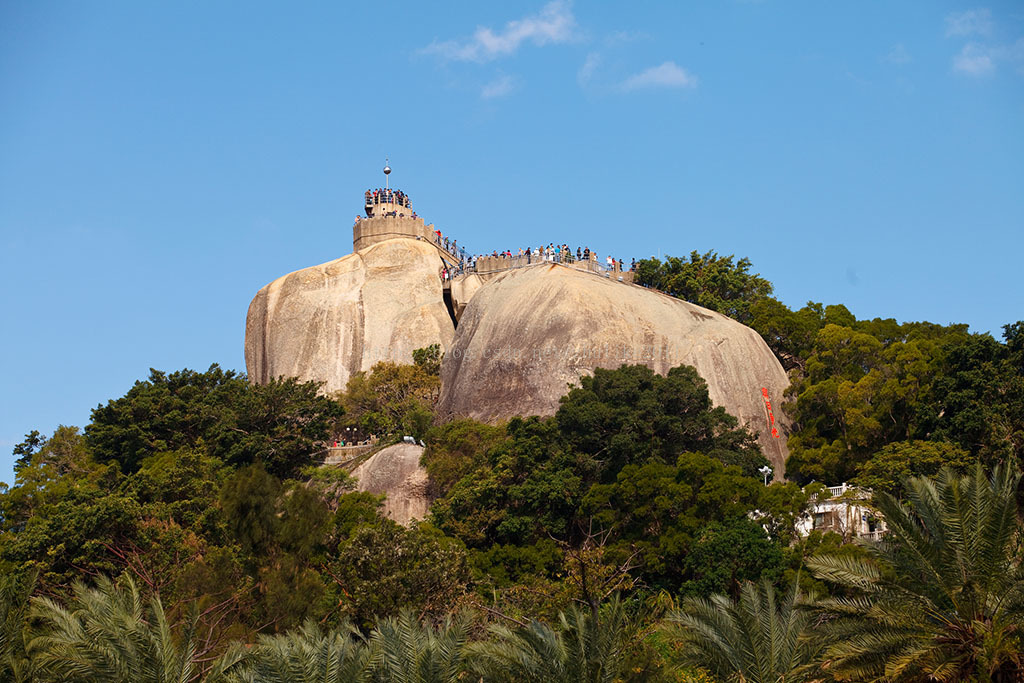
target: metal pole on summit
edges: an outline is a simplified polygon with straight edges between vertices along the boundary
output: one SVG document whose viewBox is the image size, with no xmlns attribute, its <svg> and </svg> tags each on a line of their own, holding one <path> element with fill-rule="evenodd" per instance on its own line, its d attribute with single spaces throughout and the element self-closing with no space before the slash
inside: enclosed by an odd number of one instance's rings
<svg viewBox="0 0 1024 683">
<path fill-rule="evenodd" d="M 391 169 L 388 164 L 388 159 L 386 156 L 386 162 L 383 171 L 385 175 L 386 179 L 386 190 L 389 190 L 389 176 L 391 172 Z"/>
</svg>

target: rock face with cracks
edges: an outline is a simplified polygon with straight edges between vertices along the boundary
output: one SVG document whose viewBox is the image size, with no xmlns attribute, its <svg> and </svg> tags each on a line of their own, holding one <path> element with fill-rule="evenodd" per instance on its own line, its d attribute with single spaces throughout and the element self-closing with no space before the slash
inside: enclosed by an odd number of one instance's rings
<svg viewBox="0 0 1024 683">
<path fill-rule="evenodd" d="M 584 375 L 599 367 L 613 369 L 623 364 L 643 364 L 662 374 L 680 364 L 692 365 L 707 383 L 710 398 L 758 435 L 759 445 L 779 476 L 783 475 L 789 422 L 777 407 L 790 380 L 775 357 L 757 332 L 725 316 L 669 296 L 557 265 L 546 265 L 505 272 L 484 284 L 473 296 L 460 317 L 458 329 L 442 363 L 442 390 L 439 406 L 441 415 L 469 417 L 493 423 L 518 415 L 551 415 L 557 410 L 560 397 Z"/>
<path fill-rule="evenodd" d="M 262 288 L 250 304 L 246 325 L 245 355 L 248 374 L 253 381 L 264 383 L 281 376 L 325 382 L 325 392 L 343 389 L 352 373 L 368 370 L 380 359 L 410 364 L 413 350 L 437 343 L 446 350 L 454 334 L 454 324 L 443 299 L 439 271 L 441 263 L 434 247 L 422 241 L 400 238 L 383 241 L 342 258 L 285 275 Z"/>
<path fill-rule="evenodd" d="M 429 506 L 427 473 L 420 465 L 420 458 L 424 449 L 416 444 L 400 443 L 382 449 L 356 468 L 351 474 L 357 479 L 357 490 L 386 496 L 383 513 L 396 522 L 407 526 L 415 519 L 425 519 Z"/>
</svg>

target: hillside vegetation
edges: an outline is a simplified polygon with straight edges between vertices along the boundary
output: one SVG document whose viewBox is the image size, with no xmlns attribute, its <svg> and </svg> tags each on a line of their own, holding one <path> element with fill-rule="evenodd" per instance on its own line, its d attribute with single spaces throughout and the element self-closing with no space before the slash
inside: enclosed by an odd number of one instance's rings
<svg viewBox="0 0 1024 683">
<path fill-rule="evenodd" d="M 325 397 L 317 384 L 280 379 L 261 386 L 215 365 L 204 371 L 153 372 L 118 398 L 96 408 L 85 428 L 62 426 L 48 437 L 31 431 L 17 448 L 16 481 L 0 489 L 0 681 L 1024 681 L 1024 533 L 1020 492 L 1024 423 L 1024 321 L 1006 325 L 1002 342 L 960 326 L 857 319 L 844 307 L 815 304 L 793 311 L 772 297 L 771 283 L 751 273 L 749 261 L 695 253 L 688 258 L 640 262 L 637 281 L 734 317 L 760 332 L 793 379 L 784 408 L 794 420 L 786 480 L 766 486 L 758 469 L 766 463 L 753 437 L 709 400 L 707 386 L 692 367 L 680 366 L 661 377 L 642 365 L 597 371 L 566 392 L 554 417 L 519 417 L 497 427 L 465 419 L 441 423 L 434 417 L 440 358 L 437 347 L 418 350 L 407 366 L 383 362 L 351 378 L 345 391 Z M 318 466 L 327 444 L 350 433 L 390 442 L 408 434 L 423 440 L 434 499 L 429 518 L 406 529 L 382 516 L 380 497 L 358 492 L 344 470 Z M 882 542 L 866 543 L 819 530 L 800 538 L 795 526 L 823 485 L 848 481 L 870 488 L 890 530 Z"/>
</svg>

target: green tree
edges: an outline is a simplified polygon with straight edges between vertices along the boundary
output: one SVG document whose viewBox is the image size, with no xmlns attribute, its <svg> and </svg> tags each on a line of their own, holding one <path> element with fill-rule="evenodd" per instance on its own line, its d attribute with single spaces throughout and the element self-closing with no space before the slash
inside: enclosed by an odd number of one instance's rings
<svg viewBox="0 0 1024 683">
<path fill-rule="evenodd" d="M 330 436 L 337 421 L 344 412 L 341 404 L 320 394 L 321 382 L 300 382 L 294 378 L 272 380 L 265 384 L 244 383 L 245 388 L 222 415 L 212 434 L 208 436 L 214 449 L 213 454 L 226 462 L 236 465 L 260 463 L 270 472 L 282 478 L 294 476 L 305 466 L 311 463 L 314 455 Z"/>
<path fill-rule="evenodd" d="M 280 521 L 278 517 L 278 498 L 282 490 L 281 482 L 257 464 L 237 470 L 225 483 L 220 492 L 220 503 L 231 534 L 247 554 L 263 554 L 276 542 Z"/>
<path fill-rule="evenodd" d="M 651 461 L 641 466 L 629 464 L 618 473 L 616 483 L 592 486 L 582 502 L 582 512 L 591 517 L 601 529 L 615 530 L 608 548 L 609 560 L 619 563 L 634 555 L 641 575 L 651 586 L 676 592 L 685 584 L 705 593 L 729 588 L 731 579 L 757 578 L 762 568 L 777 566 L 779 550 L 758 524 L 743 523 L 749 511 L 756 508 L 765 488 L 760 480 L 744 475 L 738 467 L 726 465 L 703 454 L 684 453 L 673 466 Z M 702 562 L 693 562 L 688 558 L 697 551 Z M 727 550 L 738 554 L 726 558 Z"/>
<path fill-rule="evenodd" d="M 925 423 L 931 438 L 957 443 L 988 466 L 998 463 L 1024 463 L 1024 357 L 1019 349 L 1021 341 L 1015 335 L 1016 326 L 1008 325 L 1006 331 L 1007 344 L 1001 344 L 988 335 L 963 335 L 946 340 L 943 346 L 942 374 L 936 381 L 928 403 L 926 415 L 930 420 Z"/>
<path fill-rule="evenodd" d="M 159 453 L 143 460 L 138 471 L 124 480 L 123 489 L 146 507 L 148 513 L 154 517 L 173 520 L 183 528 L 191 528 L 200 534 L 217 534 L 222 518 L 217 503 L 223 482 L 232 470 L 219 459 L 206 455 L 203 449 L 182 449 L 177 451 Z"/>
<path fill-rule="evenodd" d="M 0 535 L 0 562 L 19 569 L 38 572 L 39 582 L 44 589 L 52 591 L 64 590 L 85 571 L 118 575 L 123 567 L 109 549 L 123 540 L 136 537 L 144 512 L 136 497 L 121 491 L 122 477 L 114 468 L 104 468 L 98 477 L 72 482 L 60 480 L 37 491 L 31 514 Z M 15 489 L 7 496 L 16 497 L 24 491 Z"/>
<path fill-rule="evenodd" d="M 954 443 L 987 466 L 1015 461 L 1020 463 L 1024 450 L 1024 361 L 1014 345 L 1014 325 L 1006 325 L 1004 345 L 987 334 L 969 334 L 965 325 L 940 326 L 929 323 L 898 323 L 893 320 L 857 320 L 844 307 L 828 306 L 822 312 L 821 325 L 799 373 L 790 388 L 785 409 L 794 420 L 794 432 L 789 439 L 790 456 L 786 475 L 802 483 L 814 480 L 836 483 L 850 480 L 871 457 L 891 443 L 925 441 Z"/>
<path fill-rule="evenodd" d="M 471 553 L 469 559 L 478 587 L 489 584 L 497 587 L 506 588 L 518 583 L 522 585 L 544 578 L 552 579 L 563 570 L 564 555 L 558 543 L 551 539 L 541 539 L 532 545 L 496 544 L 487 549 Z"/>
<path fill-rule="evenodd" d="M 205 448 L 208 454 L 236 466 L 260 462 L 270 471 L 280 476 L 288 476 L 310 463 L 318 443 L 325 442 L 342 411 L 340 404 L 319 394 L 320 384 L 313 382 L 301 383 L 294 379 L 276 379 L 264 385 L 251 385 L 243 375 L 223 370 L 215 364 L 202 373 L 186 369 L 169 374 L 152 370 L 148 380 L 139 382 L 123 397 L 99 406 L 92 411 L 92 420 L 85 430 L 86 438 L 93 455 L 99 462 L 116 462 L 126 474 L 136 471 L 144 459 L 158 453 L 190 448 Z"/>
<path fill-rule="evenodd" d="M 215 363 L 204 374 L 187 369 L 169 374 L 152 369 L 148 381 L 137 381 L 124 397 L 110 401 L 92 410 L 92 423 L 85 428 L 86 437 L 95 458 L 101 462 L 117 462 L 125 472 L 134 471 L 143 459 L 156 453 L 194 446 L 212 433 L 225 410 L 248 386 L 245 378 L 232 371 L 224 371 Z"/>
<path fill-rule="evenodd" d="M 426 438 L 427 447 L 423 455 L 422 460 L 430 478 L 431 485 L 437 495 L 446 495 L 461 478 L 485 465 L 487 452 L 507 437 L 507 432 L 504 425 L 494 426 L 474 420 L 462 418 L 454 420 L 432 428 Z"/>
<path fill-rule="evenodd" d="M 947 467 L 959 473 L 963 473 L 969 469 L 973 461 L 970 455 L 958 445 L 949 443 L 913 440 L 888 444 L 861 466 L 853 482 L 857 486 L 894 495 L 901 492 L 905 480 L 911 477 L 934 476 L 942 469 Z"/>
<path fill-rule="evenodd" d="M 778 544 L 770 539 L 761 524 L 745 517 L 734 518 L 721 522 L 711 522 L 702 528 L 691 545 L 685 559 L 686 575 L 690 577 L 682 586 L 682 593 L 690 595 L 703 596 L 715 593 L 738 594 L 744 582 L 755 581 L 759 579 L 774 580 L 781 576 L 783 569 L 783 556 Z"/>
<path fill-rule="evenodd" d="M 309 618 L 320 618 L 324 616 L 321 601 L 326 591 L 324 580 L 316 570 L 308 566 L 306 560 L 294 554 L 276 552 L 261 564 L 258 574 L 259 602 L 253 607 L 255 622 L 279 632 L 292 627 Z"/>
<path fill-rule="evenodd" d="M 380 519 L 375 523 L 360 525 L 338 548 L 337 555 L 328 560 L 325 570 L 334 582 L 329 588 L 330 603 L 336 605 L 341 617 L 350 619 L 366 629 L 380 618 L 398 614 L 403 609 L 413 609 L 434 616 L 445 613 L 466 590 L 469 575 L 464 546 L 458 541 L 448 537 L 426 524 L 418 524 L 407 529 L 387 519 Z"/>
<path fill-rule="evenodd" d="M 420 368 L 429 375 L 436 376 L 440 375 L 441 362 L 443 355 L 438 344 L 432 344 L 427 347 L 414 350 L 412 355 L 414 365 Z"/>
<path fill-rule="evenodd" d="M 597 475 L 605 481 L 613 480 L 620 469 L 627 464 L 652 460 L 671 463 L 683 452 L 703 452 L 734 460 L 752 474 L 765 463 L 750 433 L 737 427 L 737 420 L 720 407 L 712 407 L 706 383 L 691 366 L 677 366 L 662 377 L 644 365 L 624 365 L 616 370 L 595 369 L 593 376 L 581 377 L 580 385 L 561 399 L 556 419 L 561 435 L 574 450 L 590 456 L 599 468 Z"/>
<path fill-rule="evenodd" d="M 924 438 L 937 439 L 932 410 L 940 414 L 941 408 L 931 408 L 950 342 L 964 335 L 960 327 L 943 328 L 912 323 L 901 326 L 889 321 L 852 322 L 853 327 L 830 322 L 829 319 L 850 323 L 848 312 L 837 314 L 829 307 L 826 311 L 826 323 L 818 333 L 811 353 L 806 362 L 806 373 L 791 386 L 787 393 L 794 401 L 784 407 L 795 421 L 796 431 L 788 438 L 791 456 L 787 463 L 787 475 L 802 483 L 814 480 L 837 483 L 850 480 L 865 461 L 888 443 Z"/>
<path fill-rule="evenodd" d="M 646 259 L 638 262 L 636 280 L 638 284 L 655 288 L 709 309 L 717 311 L 746 324 L 750 319 L 750 308 L 753 303 L 771 294 L 773 289 L 772 284 L 758 274 L 750 274 L 751 261 L 744 257 L 734 263 L 734 255 L 723 257 L 712 251 L 702 254 L 694 250 L 687 259 L 668 256 L 664 263 L 657 259 Z"/>
<path fill-rule="evenodd" d="M 680 609 L 671 613 L 667 618 L 669 634 L 681 643 L 680 658 L 684 664 L 707 670 L 724 683 L 797 683 L 819 679 L 814 665 L 824 643 L 811 632 L 814 616 L 803 608 L 799 592 L 795 587 L 780 601 L 771 582 L 764 580 L 758 583 L 748 582 L 743 587 L 737 600 L 720 594 L 707 598 L 688 598 Z"/>
<path fill-rule="evenodd" d="M 584 477 L 593 478 L 596 468 L 588 458 L 566 447 L 554 419 L 513 418 L 506 427 L 509 438 L 488 451 L 486 465 L 467 474 L 442 498 L 434 502 L 431 512 L 434 521 L 444 532 L 457 536 L 470 547 L 485 548 L 495 544 L 529 545 L 550 534 L 564 538 L 569 532 L 584 489 Z"/>
<path fill-rule="evenodd" d="M 349 538 L 355 529 L 366 523 L 373 523 L 379 519 L 384 497 L 365 492 L 350 492 L 336 496 L 333 523 L 333 533 L 339 542 Z"/>
<path fill-rule="evenodd" d="M 25 440 L 14 446 L 12 453 L 16 458 L 14 465 L 14 471 L 16 475 L 19 470 L 28 465 L 31 461 L 32 455 L 38 451 L 46 439 L 37 430 L 33 430 L 25 435 Z"/>
<path fill-rule="evenodd" d="M 972 473 L 962 478 L 944 469 L 935 480 L 914 477 L 906 482 L 905 504 L 883 492 L 875 500 L 890 529 L 884 542 L 867 547 L 868 558 L 819 556 L 808 559 L 808 566 L 820 577 L 854 593 L 852 598 L 830 598 L 819 603 L 822 613 L 829 619 L 821 633 L 828 645 L 824 653 L 833 671 L 849 680 L 921 681 L 927 680 L 997 682 L 1019 681 L 1024 667 L 1024 575 L 1024 530 L 1016 503 L 1021 474 L 999 466 L 989 475 L 978 464 Z"/>
<path fill-rule="evenodd" d="M 806 371 L 806 359 L 810 354 L 816 335 L 824 323 L 824 310 L 821 304 L 811 302 L 797 311 L 793 311 L 773 297 L 766 296 L 758 299 L 750 305 L 750 319 L 748 324 L 759 333 L 787 371 L 797 369 L 802 372 Z"/>
<path fill-rule="evenodd" d="M 306 560 L 321 550 L 328 533 L 330 521 L 330 512 L 319 491 L 301 484 L 293 484 L 283 495 L 279 505 L 279 522 L 278 535 L 280 544 L 283 550 L 301 560 Z"/>
<path fill-rule="evenodd" d="M 528 566 L 543 566 L 551 579 L 552 558 L 537 545 L 552 538 L 576 547 L 583 542 L 591 519 L 602 533 L 612 534 L 606 539 L 608 561 L 620 566 L 631 557 L 639 557 L 638 575 L 658 586 L 676 590 L 684 580 L 683 560 L 698 528 L 709 520 L 744 515 L 754 509 L 764 487 L 756 468 L 765 462 L 748 432 L 736 428 L 736 420 L 710 402 L 705 383 L 691 367 L 675 367 L 663 378 L 644 366 L 623 366 L 616 370 L 598 369 L 564 397 L 554 418 L 515 418 L 505 426 L 505 435 L 480 456 L 474 436 L 464 450 L 475 453 L 464 471 L 455 463 L 448 467 L 463 475 L 432 505 L 432 519 L 441 529 L 461 539 L 475 552 L 473 565 L 483 570 L 494 569 L 493 580 L 502 585 Z M 462 431 L 475 436 L 476 430 L 459 428 L 443 436 L 459 445 Z M 511 572 L 495 566 L 497 556 L 513 561 Z"/>
<path fill-rule="evenodd" d="M 421 439 L 425 436 L 434 418 L 433 408 L 440 393 L 440 377 L 431 372 L 430 362 L 421 356 L 421 364 L 403 365 L 384 361 L 376 363 L 368 373 L 356 373 L 349 379 L 345 391 L 338 394 L 348 414 L 346 420 L 368 434 L 373 434 L 380 438 L 387 438 L 408 435 Z"/>
<path fill-rule="evenodd" d="M 51 439 L 38 438 L 38 431 L 27 435 L 26 443 L 30 441 L 35 445 L 21 449 L 25 453 L 30 453 L 17 469 L 14 486 L 6 490 L 0 497 L 0 530 L 21 530 L 33 515 L 50 503 L 57 501 L 75 485 L 77 479 L 89 480 L 99 475 L 103 468 L 97 468 L 90 458 L 82 436 L 76 427 L 62 426 L 58 427 Z"/>
</svg>

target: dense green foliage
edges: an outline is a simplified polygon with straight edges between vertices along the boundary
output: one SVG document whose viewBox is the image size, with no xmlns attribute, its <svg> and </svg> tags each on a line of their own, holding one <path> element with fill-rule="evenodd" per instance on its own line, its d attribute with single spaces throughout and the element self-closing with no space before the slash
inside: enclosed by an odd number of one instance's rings
<svg viewBox="0 0 1024 683">
<path fill-rule="evenodd" d="M 675 368 L 662 377 L 643 366 L 624 366 L 616 371 L 598 370 L 565 396 L 554 418 L 512 419 L 500 441 L 492 428 L 472 430 L 465 424 L 440 428 L 431 435 L 425 461 L 429 471 L 444 471 L 443 495 L 433 505 L 434 524 L 466 543 L 479 579 L 501 588 L 528 576 L 552 580 L 563 571 L 559 549 L 578 547 L 589 538 L 600 537 L 602 564 L 630 567 L 630 576 L 653 589 L 699 593 L 735 590 L 743 580 L 783 571 L 782 534 L 767 534 L 761 524 L 748 521 L 747 513 L 762 506 L 770 512 L 772 530 L 788 529 L 786 517 L 802 507 L 806 499 L 774 495 L 784 484 L 765 488 L 756 469 L 765 462 L 748 433 L 736 427 L 736 420 L 710 403 L 705 382 L 689 367 Z M 450 463 L 451 451 L 469 439 L 481 448 L 464 462 L 474 464 L 456 481 Z"/>
<path fill-rule="evenodd" d="M 858 473 L 854 480 L 857 485 L 881 493 L 897 494 L 901 488 L 900 482 L 914 476 L 935 476 L 945 467 L 958 472 L 965 472 L 974 461 L 966 450 L 955 444 L 941 441 L 902 441 L 892 443 L 873 454 L 869 460 L 859 467 Z"/>
<path fill-rule="evenodd" d="M 979 463 L 970 475 L 960 477 L 945 469 L 934 481 L 917 477 L 907 482 L 905 504 L 889 494 L 880 494 L 878 504 L 891 529 L 886 541 L 868 548 L 868 558 L 817 557 L 809 562 L 816 575 L 853 591 L 853 596 L 824 599 L 818 607 L 828 619 L 822 632 L 828 643 L 826 654 L 834 669 L 853 680 L 917 681 L 926 679 L 968 681 L 1019 681 L 1024 674 L 1024 540 L 1017 496 L 1021 475 L 1001 466 L 988 475 Z"/>
<path fill-rule="evenodd" d="M 783 680 L 1024 681 L 1024 567 L 1019 464 L 1024 450 L 1024 321 L 1005 326 L 1003 343 L 960 326 L 857 319 L 844 306 L 785 307 L 746 259 L 694 253 L 688 259 L 641 262 L 639 280 L 746 322 L 761 334 L 793 378 L 782 408 L 793 420 L 786 481 L 765 485 L 757 469 L 766 463 L 753 436 L 710 400 L 706 384 L 692 367 L 677 367 L 661 377 L 642 365 L 596 371 L 563 396 L 557 414 L 488 425 L 464 418 L 441 423 L 435 413 L 441 356 L 438 346 L 415 351 L 412 364 L 379 363 L 330 398 L 315 384 L 282 379 L 260 386 L 214 365 L 207 371 L 157 372 L 96 410 L 85 429 L 61 426 L 49 438 L 33 430 L 15 447 L 16 481 L 0 488 L 0 680 L 205 681 L 725 681 Z M 317 465 L 331 441 L 375 439 L 384 446 L 407 435 L 423 441 L 433 503 L 427 519 L 404 528 L 382 515 L 382 497 L 356 492 L 347 470 Z M 880 544 L 854 543 L 836 533 L 796 533 L 823 485 L 853 482 L 874 492 L 872 515 L 885 516 L 891 530 Z"/>
<path fill-rule="evenodd" d="M 750 321 L 751 314 L 750 305 L 773 292 L 773 287 L 769 281 L 756 274 L 750 274 L 751 261 L 744 257 L 733 263 L 734 255 L 723 257 L 711 251 L 703 254 L 693 250 L 688 259 L 667 256 L 664 262 L 655 258 L 642 260 L 637 263 L 636 283 L 655 288 L 709 309 L 717 311 L 746 323 Z"/>
<path fill-rule="evenodd" d="M 124 473 L 135 472 L 145 459 L 158 453 L 188 448 L 204 450 L 207 454 L 232 465 L 260 463 L 279 476 L 289 476 L 310 462 L 314 444 L 327 438 L 334 420 L 342 414 L 337 403 L 319 395 L 317 382 L 301 383 L 293 379 L 274 380 L 262 385 L 249 383 L 245 377 L 213 365 L 205 374 L 187 370 L 167 374 L 152 370 L 148 381 L 140 381 L 123 397 L 97 407 L 84 434 L 96 462 L 116 462 Z"/>
<path fill-rule="evenodd" d="M 342 412 L 341 405 L 316 393 L 317 385 L 283 381 L 256 388 L 242 378 L 214 367 L 208 372 L 152 373 L 150 381 L 137 383 L 125 396 L 97 409 L 84 437 L 77 428 L 61 427 L 47 440 L 31 434 L 14 487 L 0 489 L 0 574 L 38 575 L 37 591 L 54 596 L 66 595 L 77 579 L 104 576 L 133 576 L 144 595 L 159 595 L 177 610 L 192 606 L 198 610 L 196 630 L 205 650 L 217 650 L 230 639 L 257 632 L 287 629 L 310 617 L 337 622 L 353 618 L 367 625 L 404 607 L 424 609 L 462 593 L 467 577 L 465 554 L 460 543 L 424 526 L 404 530 L 379 514 L 380 498 L 351 491 L 353 481 L 340 470 L 302 470 L 323 446 Z M 394 558 L 386 567 L 376 562 L 380 557 Z"/>
<path fill-rule="evenodd" d="M 493 625 L 490 630 L 493 639 L 472 645 L 471 667 L 473 672 L 489 682 L 514 683 L 534 681 L 547 683 L 608 682 L 627 680 L 640 681 L 654 674 L 641 668 L 631 668 L 628 654 L 634 641 L 642 636 L 640 627 L 617 598 L 600 610 L 571 609 L 568 613 L 559 614 L 558 629 L 536 621 L 511 628 L 505 625 Z"/>
<path fill-rule="evenodd" d="M 872 456 L 890 444 L 920 440 L 954 444 L 985 464 L 1007 463 L 1024 456 L 1024 414 L 1021 403 L 1024 386 L 1024 356 L 986 335 L 970 335 L 960 326 L 945 328 L 922 324 L 897 325 L 888 320 L 842 326 L 829 324 L 820 330 L 807 362 L 807 373 L 796 378 L 789 392 L 795 401 L 787 407 L 798 428 L 788 442 L 792 451 L 786 472 L 799 480 L 819 479 L 834 482 L 851 479 Z"/>
<path fill-rule="evenodd" d="M 781 681 L 799 683 L 818 679 L 815 663 L 825 643 L 811 634 L 813 620 L 809 611 L 803 610 L 798 590 L 793 589 L 781 600 L 777 597 L 775 587 L 768 581 L 745 584 L 738 600 L 734 601 L 722 595 L 714 595 L 710 599 L 688 598 L 682 608 L 669 614 L 667 619 L 671 633 L 682 643 L 679 655 L 682 660 L 696 666 L 707 668 L 723 681 L 740 681 L 752 683 L 774 683 Z"/>
<path fill-rule="evenodd" d="M 350 378 L 344 392 L 339 392 L 338 399 L 344 405 L 346 413 L 345 424 L 355 428 L 360 433 L 386 440 L 407 435 L 420 439 L 425 435 L 434 418 L 433 407 L 440 390 L 437 355 L 424 352 L 437 349 L 431 346 L 428 350 L 417 350 L 418 362 L 412 365 L 403 365 L 384 361 L 376 363 L 369 373 L 357 373 Z"/>
<path fill-rule="evenodd" d="M 673 257 L 639 262 L 637 281 L 736 318 L 759 332 L 793 378 L 784 408 L 793 421 L 793 432 L 788 439 L 787 476 L 802 483 L 814 480 L 831 484 L 851 481 L 879 451 L 899 449 L 907 456 L 925 442 L 956 445 L 955 453 L 942 446 L 926 447 L 931 464 L 915 469 L 874 465 L 867 483 L 892 491 L 898 489 L 901 475 L 934 473 L 947 457 L 954 466 L 980 460 L 988 465 L 1024 461 L 1024 321 L 1004 326 L 1004 344 L 985 334 L 970 334 L 965 325 L 942 326 L 923 322 L 899 323 L 890 319 L 859 320 L 842 305 L 825 306 L 811 302 L 795 312 L 771 296 L 772 286 L 757 275 L 750 275 L 750 261 L 694 252 L 688 261 Z M 884 471 L 889 479 L 881 482 L 877 476 Z"/>
<path fill-rule="evenodd" d="M 1024 678 L 1024 554 L 1024 525 L 1016 495 L 1021 476 L 1002 467 L 989 474 L 979 465 L 966 477 L 944 469 L 935 480 L 909 479 L 904 502 L 882 493 L 879 503 L 893 529 L 882 543 L 866 546 L 867 555 L 817 554 L 808 564 L 821 578 L 845 588 L 831 596 L 801 599 L 797 587 L 780 589 L 767 579 L 743 584 L 738 596 L 689 597 L 659 620 L 661 598 L 626 602 L 614 592 L 600 601 L 562 610 L 549 622 L 505 616 L 486 626 L 488 612 L 447 609 L 431 626 L 405 608 L 361 632 L 343 618 L 327 629 L 311 621 L 283 633 L 257 635 L 253 647 L 235 643 L 212 652 L 203 635 L 201 602 L 191 601 L 183 611 L 168 610 L 156 593 L 147 593 L 129 572 L 116 582 L 99 576 L 94 589 L 77 582 L 68 598 L 30 597 L 32 580 L 5 575 L 0 580 L 0 680 L 138 683 L 203 680 L 210 683 L 334 681 L 377 682 L 648 681 L 732 682 L 761 681 L 947 681 L 1013 683 Z"/>
</svg>

